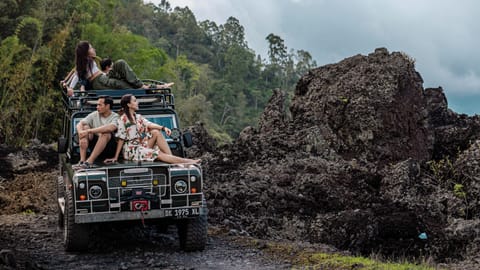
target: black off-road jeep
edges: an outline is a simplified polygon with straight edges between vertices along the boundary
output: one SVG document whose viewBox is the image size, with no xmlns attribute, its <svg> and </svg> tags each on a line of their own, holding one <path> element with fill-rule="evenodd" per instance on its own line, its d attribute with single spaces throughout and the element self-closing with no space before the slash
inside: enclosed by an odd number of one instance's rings
<svg viewBox="0 0 480 270">
<path fill-rule="evenodd" d="M 74 97 L 63 96 L 64 109 L 63 134 L 58 143 L 60 174 L 57 183 L 57 190 L 59 225 L 64 228 L 64 244 L 67 251 L 87 250 L 90 242 L 91 225 L 108 222 L 114 225 L 121 223 L 145 223 L 158 225 L 162 227 L 175 224 L 178 229 L 180 248 L 186 251 L 204 250 L 207 239 L 207 208 L 203 191 L 202 169 L 199 165 L 178 166 L 157 161 L 153 162 L 120 160 L 116 163 L 107 165 L 99 159 L 92 169 L 73 170 L 72 165 L 79 162 L 79 147 L 76 132 L 76 124 L 89 113 L 95 110 L 99 95 L 110 95 L 114 100 L 114 112 L 119 109 L 120 98 L 127 93 L 134 94 L 139 102 L 139 113 L 151 121 L 171 129 L 172 133 L 170 137 L 166 137 L 173 154 L 185 158 L 185 148 L 193 144 L 189 133 L 182 134 L 179 128 L 178 118 L 174 108 L 174 97 L 170 89 L 154 90 L 94 90 L 86 92 L 75 92 Z"/>
</svg>

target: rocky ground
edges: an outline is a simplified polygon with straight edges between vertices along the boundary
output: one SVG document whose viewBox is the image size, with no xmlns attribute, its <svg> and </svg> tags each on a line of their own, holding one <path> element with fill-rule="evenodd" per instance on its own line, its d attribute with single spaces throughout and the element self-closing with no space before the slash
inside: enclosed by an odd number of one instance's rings
<svg viewBox="0 0 480 270">
<path fill-rule="evenodd" d="M 261 247 L 250 245 L 249 241 L 234 231 L 230 232 L 221 226 L 210 225 L 207 248 L 201 252 L 187 253 L 180 251 L 176 230 L 173 226 L 165 232 L 160 232 L 153 226 L 138 226 L 125 228 L 97 227 L 94 233 L 94 240 L 88 253 L 66 253 L 63 247 L 63 232 L 57 225 L 58 220 L 57 216 L 55 182 L 58 172 L 55 165 L 54 149 L 48 146 L 36 146 L 32 152 L 14 150 L 10 148 L 0 147 L 2 167 L 0 178 L 0 269 L 291 269 L 291 263 L 286 260 L 279 260 L 263 252 Z"/>
<path fill-rule="evenodd" d="M 288 261 L 274 261 L 264 254 L 260 249 L 250 248 L 236 244 L 226 236 L 210 235 L 206 249 L 202 252 L 185 253 L 178 250 L 177 241 L 174 236 L 174 232 L 159 234 L 143 228 L 112 231 L 103 229 L 101 237 L 97 239 L 96 246 L 87 253 L 67 253 L 63 251 L 62 240 L 62 233 L 56 227 L 56 215 L 50 215 L 16 214 L 0 216 L 2 254 L 0 254 L 3 264 L 0 269 L 290 269 L 291 265 Z"/>
</svg>

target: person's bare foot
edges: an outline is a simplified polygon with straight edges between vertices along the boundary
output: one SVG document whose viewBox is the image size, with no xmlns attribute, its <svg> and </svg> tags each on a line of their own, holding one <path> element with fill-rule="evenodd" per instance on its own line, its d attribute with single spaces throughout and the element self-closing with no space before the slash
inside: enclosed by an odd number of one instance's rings
<svg viewBox="0 0 480 270">
<path fill-rule="evenodd" d="M 175 84 L 172 82 L 168 83 L 159 85 L 156 85 L 156 88 L 160 89 L 164 89 L 169 88 Z"/>
</svg>

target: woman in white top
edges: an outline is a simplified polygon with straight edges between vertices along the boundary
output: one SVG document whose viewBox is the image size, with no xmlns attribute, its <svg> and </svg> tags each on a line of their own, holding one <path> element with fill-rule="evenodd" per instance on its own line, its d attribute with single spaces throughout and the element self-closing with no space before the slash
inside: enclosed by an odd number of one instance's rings
<svg viewBox="0 0 480 270">
<path fill-rule="evenodd" d="M 168 88 L 174 84 L 170 83 L 159 85 L 154 85 L 152 86 L 144 84 L 136 75 L 128 64 L 128 63 L 123 60 L 119 60 L 114 63 L 111 70 L 108 74 L 104 74 L 98 67 L 96 61 L 95 63 L 96 52 L 92 45 L 87 41 L 80 41 L 76 48 L 75 63 L 76 71 L 71 80 L 67 88 L 67 92 L 69 96 L 73 95 L 73 89 L 80 80 L 81 86 L 81 90 L 83 91 L 89 88 L 92 89 L 127 89 L 131 88 L 136 89 L 147 89 L 153 87 L 159 89 Z"/>
</svg>

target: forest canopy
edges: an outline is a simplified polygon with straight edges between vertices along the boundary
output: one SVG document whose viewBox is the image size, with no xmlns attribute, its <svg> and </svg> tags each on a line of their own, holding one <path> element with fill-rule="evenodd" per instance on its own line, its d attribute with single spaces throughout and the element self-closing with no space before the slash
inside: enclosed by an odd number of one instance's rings
<svg viewBox="0 0 480 270">
<path fill-rule="evenodd" d="M 134 70 L 141 78 L 176 82 L 173 89 L 183 127 L 202 121 L 219 143 L 226 143 L 235 138 L 245 126 L 255 126 L 258 118 L 275 88 L 281 88 L 291 94 L 300 76 L 317 65 L 308 51 L 288 49 L 281 37 L 272 33 L 265 37 L 268 44 L 268 56 L 265 60 L 248 47 L 243 26 L 238 19 L 231 17 L 223 24 L 210 21 L 197 21 L 189 7 L 173 7 L 165 0 L 156 5 L 138 0 L 123 1 L 119 0 L 5 0 L 0 3 L 1 16 L 0 47 L 0 104 L 2 111 L 0 118 L 0 143 L 15 146 L 27 145 L 33 138 L 46 143 L 55 142 L 60 133 L 62 120 L 61 91 L 59 83 L 74 65 L 74 53 L 76 44 L 81 40 L 88 40 L 94 45 L 99 56 L 127 60 Z"/>
</svg>

